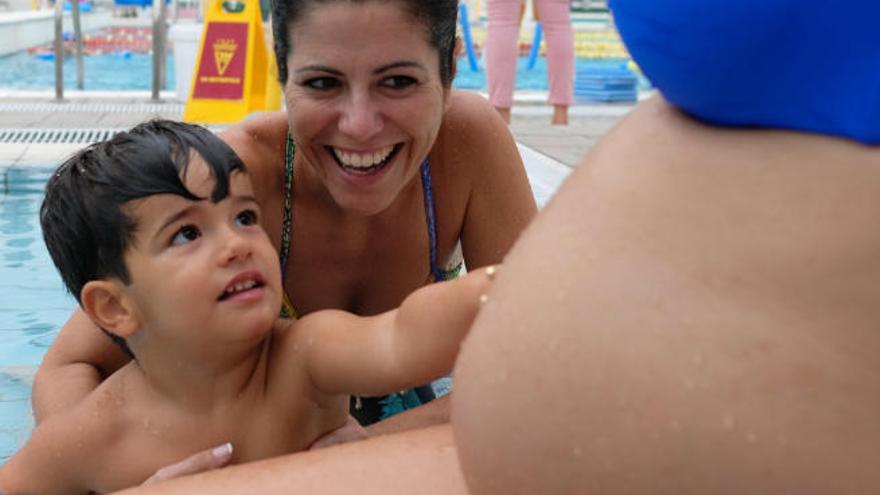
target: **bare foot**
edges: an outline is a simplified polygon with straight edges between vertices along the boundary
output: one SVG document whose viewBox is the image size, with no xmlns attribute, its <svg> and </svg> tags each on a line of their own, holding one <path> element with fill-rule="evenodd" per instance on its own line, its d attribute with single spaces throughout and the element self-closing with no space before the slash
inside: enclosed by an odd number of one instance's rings
<svg viewBox="0 0 880 495">
<path fill-rule="evenodd" d="M 551 125 L 559 125 L 563 126 L 568 125 L 568 105 L 554 105 L 554 110 L 553 115 L 551 121 Z"/>
</svg>

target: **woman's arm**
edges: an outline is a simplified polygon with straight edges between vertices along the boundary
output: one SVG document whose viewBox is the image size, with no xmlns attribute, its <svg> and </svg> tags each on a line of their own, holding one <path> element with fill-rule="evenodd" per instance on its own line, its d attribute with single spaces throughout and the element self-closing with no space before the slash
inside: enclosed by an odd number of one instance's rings
<svg viewBox="0 0 880 495">
<path fill-rule="evenodd" d="M 235 466 L 124 491 L 125 495 L 214 493 L 239 494 L 334 493 L 357 493 L 361 495 L 383 495 L 389 493 L 418 493 L 422 495 L 459 495 L 468 493 L 458 465 L 458 459 L 449 424 L 431 428 L 392 435 Z"/>
<path fill-rule="evenodd" d="M 49 349 L 35 375 L 32 394 L 32 406 L 35 420 L 38 424 L 47 417 L 70 408 L 98 386 L 104 379 L 129 361 L 128 356 L 102 332 L 94 324 L 82 310 L 77 308 L 71 317 L 62 328 Z"/>
<path fill-rule="evenodd" d="M 453 149 L 449 162 L 451 167 L 445 171 L 458 178 L 448 177 L 446 181 L 468 179 L 468 184 L 458 184 L 458 189 L 468 191 L 460 235 L 466 266 L 473 268 L 500 263 L 524 229 L 537 213 L 536 204 L 521 157 L 509 129 L 491 105 L 481 96 L 470 93 L 454 93 L 454 102 L 447 114 L 448 129 L 443 137 L 444 146 Z"/>
</svg>

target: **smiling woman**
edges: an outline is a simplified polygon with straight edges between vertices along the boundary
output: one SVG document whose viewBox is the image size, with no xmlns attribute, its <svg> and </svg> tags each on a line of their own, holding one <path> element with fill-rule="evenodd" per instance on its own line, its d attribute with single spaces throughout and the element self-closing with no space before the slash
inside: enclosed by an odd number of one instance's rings
<svg viewBox="0 0 880 495">
<path fill-rule="evenodd" d="M 304 315 L 325 308 L 343 309 L 361 315 L 374 315 L 398 306 L 407 294 L 427 283 L 455 277 L 464 261 L 470 269 L 500 262 L 536 210 L 521 159 L 506 125 L 483 97 L 452 91 L 457 5 L 456 0 L 333 1 L 291 0 L 274 3 L 273 19 L 279 75 L 285 91 L 287 113 L 263 114 L 228 130 L 221 135 L 246 164 L 262 214 L 261 222 L 279 253 L 288 314 Z M 75 402 L 126 361 L 80 313 L 76 313 L 55 341 L 35 379 L 34 404 L 38 421 Z M 362 424 L 370 424 L 403 407 L 432 400 L 431 388 L 419 388 L 395 396 L 352 400 L 352 412 Z M 441 422 L 448 418 L 447 401 L 442 400 L 371 428 L 374 433 Z"/>
</svg>

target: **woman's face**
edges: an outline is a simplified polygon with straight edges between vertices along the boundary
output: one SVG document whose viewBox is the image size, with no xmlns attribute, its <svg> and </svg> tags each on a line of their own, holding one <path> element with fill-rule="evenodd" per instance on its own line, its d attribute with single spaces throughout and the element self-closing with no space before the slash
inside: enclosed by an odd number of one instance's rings
<svg viewBox="0 0 880 495">
<path fill-rule="evenodd" d="M 336 203 L 343 209 L 369 215 L 384 211 L 418 172 L 420 164 L 433 146 L 448 100 L 448 91 L 439 78 L 438 52 L 428 41 L 423 24 L 408 13 L 399 2 L 333 2 L 315 6 L 294 24 L 291 33 L 292 49 L 288 59 L 290 73 L 285 91 L 291 132 L 297 147 L 296 152 L 322 181 Z"/>
</svg>

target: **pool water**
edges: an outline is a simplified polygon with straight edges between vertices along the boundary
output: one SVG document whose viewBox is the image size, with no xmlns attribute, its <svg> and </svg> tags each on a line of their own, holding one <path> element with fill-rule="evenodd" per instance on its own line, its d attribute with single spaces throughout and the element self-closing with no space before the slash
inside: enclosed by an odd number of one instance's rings
<svg viewBox="0 0 880 495">
<path fill-rule="evenodd" d="M 114 53 L 83 56 L 83 70 L 84 90 L 117 91 L 148 91 L 152 89 L 152 54 L 122 51 Z M 22 90 L 55 89 L 55 61 L 46 59 L 24 52 L 20 52 L 0 57 L 0 88 Z M 76 89 L 76 57 L 66 56 L 63 65 L 64 89 Z M 166 89 L 174 90 L 175 82 L 173 56 L 169 54 L 167 58 L 166 73 Z"/>
<path fill-rule="evenodd" d="M 75 300 L 67 294 L 44 245 L 39 225 L 38 212 L 42 199 L 44 185 L 51 173 L 51 167 L 0 167 L 0 461 L 8 457 L 29 434 L 32 425 L 29 402 L 32 374 L 55 335 L 75 306 Z"/>
<path fill-rule="evenodd" d="M 83 56 L 84 89 L 107 91 L 149 91 L 152 87 L 152 55 L 143 53 L 119 52 L 106 54 Z M 0 88 L 23 90 L 54 89 L 54 62 L 26 52 L 21 52 L 0 57 Z M 527 69 L 528 57 L 521 57 L 518 64 L 515 89 L 547 91 L 547 66 L 545 57 L 538 57 L 532 69 Z M 453 83 L 454 88 L 487 91 L 485 64 L 482 60 L 480 71 L 472 71 L 466 57 L 461 57 L 457 64 L 457 73 Z M 627 59 L 595 59 L 577 58 L 575 71 L 626 64 Z M 69 56 L 64 58 L 64 88 L 76 89 L 76 63 L 74 57 Z M 166 68 L 166 90 L 175 90 L 174 55 L 169 53 Z"/>
</svg>

